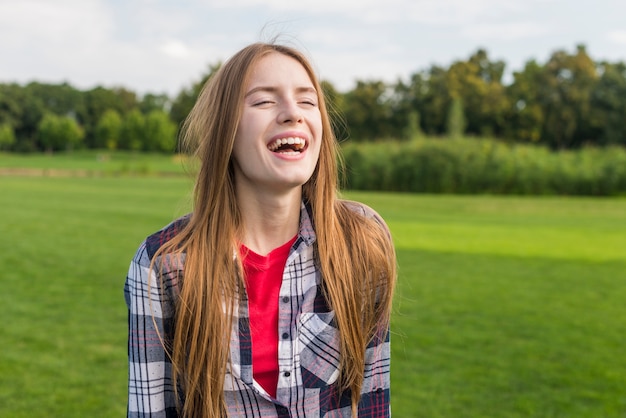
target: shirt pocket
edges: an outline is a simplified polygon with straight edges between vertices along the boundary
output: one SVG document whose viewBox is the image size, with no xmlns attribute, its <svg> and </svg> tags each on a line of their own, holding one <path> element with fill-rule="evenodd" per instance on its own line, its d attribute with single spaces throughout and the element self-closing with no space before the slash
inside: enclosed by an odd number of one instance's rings
<svg viewBox="0 0 626 418">
<path fill-rule="evenodd" d="M 335 315 L 333 311 L 322 313 L 309 313 L 305 312 L 300 315 L 299 324 L 298 342 L 299 346 L 300 368 L 304 388 L 320 388 L 328 386 L 337 381 L 339 373 L 339 346 L 340 342 L 338 329 L 334 325 L 334 319 Z"/>
</svg>

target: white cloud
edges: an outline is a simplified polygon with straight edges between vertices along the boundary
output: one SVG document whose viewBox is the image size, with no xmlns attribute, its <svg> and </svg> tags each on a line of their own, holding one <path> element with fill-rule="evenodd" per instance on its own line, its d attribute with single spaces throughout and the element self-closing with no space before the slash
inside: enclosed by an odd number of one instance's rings
<svg viewBox="0 0 626 418">
<path fill-rule="evenodd" d="M 621 21 L 620 4 L 612 0 L 597 0 L 587 18 L 582 0 L 343 0 L 292 1 L 276 0 L 231 0 L 219 3 L 215 0 L 188 0 L 181 2 L 170 0 L 0 0 L 0 83 L 36 80 L 47 82 L 67 81 L 80 88 L 102 85 L 122 85 L 140 93 L 165 91 L 173 95 L 201 77 L 209 65 L 228 58 L 239 48 L 258 39 L 267 40 L 277 33 L 285 41 L 307 51 L 319 68 L 320 75 L 344 89 L 352 87 L 355 79 L 379 79 L 390 80 L 436 63 L 444 66 L 469 54 L 478 47 L 483 47 L 508 63 L 520 63 L 529 57 L 541 57 L 552 49 L 569 48 L 580 42 L 588 44 L 592 53 L 619 60 L 626 60 L 626 34 Z M 586 25 L 579 25 L 584 16 Z"/>
<path fill-rule="evenodd" d="M 23 0 L 19 2 L 0 2 L 0 32 L 3 40 L 16 46 L 26 46 L 36 42 L 45 45 L 53 45 L 66 42 L 104 41 L 111 28 L 110 21 L 110 15 L 105 7 L 97 1 L 62 0 L 54 2 L 50 2 L 43 0 Z"/>
<path fill-rule="evenodd" d="M 609 32 L 606 36 L 607 39 L 612 42 L 617 44 L 626 45 L 626 30 L 616 30 Z"/>
<path fill-rule="evenodd" d="M 500 41 L 514 41 L 522 39 L 542 37 L 550 33 L 550 28 L 535 22 L 512 22 L 504 23 L 483 23 L 464 26 L 461 32 L 464 36 L 476 42 L 484 42 L 496 39 Z"/>
<path fill-rule="evenodd" d="M 394 82 L 396 78 L 406 75 L 409 72 L 410 68 L 400 61 L 392 59 L 384 60 L 378 59 L 375 54 L 367 53 L 332 53 L 320 52 L 315 55 L 315 62 L 321 70 L 318 72 L 318 76 L 324 80 L 331 81 L 336 89 L 343 91 L 347 91 L 354 87 L 356 80 L 382 80 Z"/>
<path fill-rule="evenodd" d="M 0 1 L 0 39 L 7 40 L 0 43 L 0 82 L 15 82 L 23 83 L 35 80 L 54 83 L 67 80 L 79 88 L 90 88 L 96 85 L 124 86 L 140 92 L 155 91 L 165 91 L 175 95 L 180 89 L 200 77 L 215 50 L 210 48 L 202 39 L 180 38 L 176 35 L 190 26 L 193 16 L 183 11 L 155 10 L 150 0 L 123 3 L 120 9 L 114 10 L 112 5 L 104 0 L 23 0 L 14 2 Z"/>
<path fill-rule="evenodd" d="M 185 43 L 177 40 L 168 40 L 161 45 L 159 49 L 166 55 L 173 58 L 185 58 L 190 56 L 191 52 Z"/>
<path fill-rule="evenodd" d="M 0 39 L 4 39 L 0 46 L 0 81 L 28 81 L 35 79 L 46 81 L 58 81 L 81 78 L 83 74 L 89 72 L 90 58 L 107 51 L 113 30 L 113 22 L 109 9 L 99 1 L 60 0 L 53 2 L 41 0 L 23 0 L 19 2 L 0 2 Z"/>
<path fill-rule="evenodd" d="M 509 15 L 527 11 L 539 6 L 559 0 L 510 0 L 506 1 L 496 0 L 349 0 L 342 1 L 332 0 L 302 1 L 266 0 L 231 0 L 219 7 L 236 9 L 254 7 L 264 7 L 277 12 L 290 12 L 312 15 L 345 15 L 346 19 L 354 20 L 372 24 L 378 24 L 400 22 L 409 22 L 434 25 L 454 25 L 473 22 L 485 19 L 496 19 Z"/>
</svg>

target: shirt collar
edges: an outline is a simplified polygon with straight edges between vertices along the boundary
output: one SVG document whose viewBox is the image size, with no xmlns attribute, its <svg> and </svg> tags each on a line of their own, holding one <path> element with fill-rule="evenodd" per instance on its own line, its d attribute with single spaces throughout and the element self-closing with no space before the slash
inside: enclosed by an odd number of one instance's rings
<svg viewBox="0 0 626 418">
<path fill-rule="evenodd" d="M 314 243 L 316 239 L 316 236 L 313 223 L 312 211 L 311 207 L 309 203 L 302 201 L 301 206 L 300 223 L 299 234 L 303 241 L 308 245 L 310 245 Z"/>
</svg>

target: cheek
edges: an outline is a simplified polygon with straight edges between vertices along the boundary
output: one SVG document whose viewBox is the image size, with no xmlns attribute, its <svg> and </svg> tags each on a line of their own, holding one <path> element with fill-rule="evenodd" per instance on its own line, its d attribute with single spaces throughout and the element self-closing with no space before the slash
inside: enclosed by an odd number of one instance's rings
<svg viewBox="0 0 626 418">
<path fill-rule="evenodd" d="M 316 120 L 315 118 L 314 129 L 318 145 L 317 146 L 318 150 L 318 154 L 321 146 L 323 134 L 323 124 L 321 119 L 321 115 L 318 113 Z"/>
<path fill-rule="evenodd" d="M 318 139 L 313 150 L 313 160 L 316 166 L 319 162 L 322 145 L 322 139 L 321 134 L 320 134 Z"/>
<path fill-rule="evenodd" d="M 246 135 L 245 130 L 238 129 L 233 145 L 232 153 L 231 158 L 240 164 L 242 158 L 245 159 L 245 149 L 247 148 L 245 143 L 246 141 Z"/>
<path fill-rule="evenodd" d="M 243 148 L 247 146 L 251 141 L 251 136 L 253 132 L 253 123 L 251 123 L 250 118 L 246 119 L 242 118 L 237 127 L 237 131 L 235 137 L 234 143 L 233 145 L 235 149 L 239 148 Z"/>
<path fill-rule="evenodd" d="M 316 118 L 312 119 L 309 125 L 309 127 L 313 135 L 317 142 L 321 142 L 321 140 L 323 133 L 323 125 L 321 119 L 319 116 Z"/>
</svg>

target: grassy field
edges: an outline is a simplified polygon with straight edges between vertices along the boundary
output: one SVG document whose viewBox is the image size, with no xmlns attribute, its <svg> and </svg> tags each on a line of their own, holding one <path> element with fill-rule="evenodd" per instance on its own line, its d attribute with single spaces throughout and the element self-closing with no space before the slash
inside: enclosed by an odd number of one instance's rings
<svg viewBox="0 0 626 418">
<path fill-rule="evenodd" d="M 395 417 L 625 417 L 626 413 L 626 199 L 470 197 L 351 193 L 347 197 L 368 203 L 386 217 L 397 245 L 400 276 L 393 322 L 392 405 Z M 4 289 L 0 296 L 4 322 L 0 330 L 0 417 L 112 417 L 125 415 L 126 389 L 126 316 L 122 288 L 129 261 L 142 239 L 188 209 L 189 180 L 183 177 L 32 177 L 0 176 L 0 279 Z"/>
<path fill-rule="evenodd" d="M 184 174 L 189 167 L 181 156 L 175 156 L 156 153 L 137 153 L 125 151 L 110 152 L 106 151 L 83 150 L 69 153 L 45 154 L 36 153 L 28 154 L 0 153 L 0 173 L 4 172 L 11 174 L 17 170 L 21 174 L 52 176 L 62 176 L 67 175 L 91 177 L 97 176 L 136 175 L 171 175 Z"/>
</svg>

